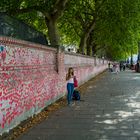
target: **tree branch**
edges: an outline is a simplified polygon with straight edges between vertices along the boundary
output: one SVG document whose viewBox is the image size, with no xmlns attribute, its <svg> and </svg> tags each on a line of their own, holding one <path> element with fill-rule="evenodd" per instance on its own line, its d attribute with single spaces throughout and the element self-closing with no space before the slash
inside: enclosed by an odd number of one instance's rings
<svg viewBox="0 0 140 140">
<path fill-rule="evenodd" d="M 39 11 L 43 13 L 45 11 L 41 10 L 44 8 L 41 6 L 33 6 L 29 7 L 21 9 L 10 9 L 3 13 L 14 15 L 26 13 L 34 11 Z"/>
<path fill-rule="evenodd" d="M 53 9 L 52 14 L 55 19 L 58 19 L 58 17 L 61 17 L 63 13 L 63 12 L 65 9 L 66 5 L 69 0 L 57 0 L 55 4 Z"/>
<path fill-rule="evenodd" d="M 93 10 L 94 12 L 93 7 L 90 6 L 92 5 L 88 2 L 90 1 L 86 2 L 88 1 L 83 1 L 87 3 L 86 4 L 89 10 L 90 9 L 93 13 Z"/>
<path fill-rule="evenodd" d="M 90 33 L 92 32 L 95 27 L 96 19 L 97 18 L 94 18 L 87 29 L 87 32 Z"/>
<path fill-rule="evenodd" d="M 95 8 L 96 8 L 95 11 L 97 14 L 99 11 L 102 7 L 103 5 L 104 7 L 103 3 L 106 1 L 104 0 L 102 0 L 100 4 L 96 7 L 96 5 L 97 1 L 95 3 Z"/>
<path fill-rule="evenodd" d="M 102 1 L 98 7 L 97 10 L 94 11 L 97 12 L 93 14 L 94 19 L 92 21 L 89 26 L 87 30 L 87 32 L 91 33 L 92 31 L 95 27 L 95 25 L 97 18 L 98 13 L 100 9 L 105 1 L 106 0 L 102 0 Z"/>
<path fill-rule="evenodd" d="M 86 12 L 82 12 L 83 14 L 93 16 L 93 13 Z"/>
<path fill-rule="evenodd" d="M 73 24 L 71 23 L 73 22 L 69 22 L 73 28 L 76 34 L 80 37 L 82 36 L 79 34 L 79 31 L 77 31 L 77 27 L 76 29 Z"/>
<path fill-rule="evenodd" d="M 85 24 L 86 24 L 83 19 L 81 15 L 82 14 L 78 14 L 78 12 L 75 18 L 77 20 L 81 23 L 82 27 L 85 28 Z"/>
<path fill-rule="evenodd" d="M 99 46 L 101 47 L 95 49 L 97 50 L 95 51 L 104 50 L 108 47 L 106 45 L 102 45 L 104 46 Z"/>
</svg>

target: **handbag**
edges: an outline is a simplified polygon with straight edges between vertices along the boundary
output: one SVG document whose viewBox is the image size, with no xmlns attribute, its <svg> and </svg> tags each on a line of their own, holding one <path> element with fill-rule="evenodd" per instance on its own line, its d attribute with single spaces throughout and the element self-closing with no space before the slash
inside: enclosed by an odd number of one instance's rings
<svg viewBox="0 0 140 140">
<path fill-rule="evenodd" d="M 76 76 L 74 76 L 74 87 L 78 87 L 78 82 Z"/>
</svg>

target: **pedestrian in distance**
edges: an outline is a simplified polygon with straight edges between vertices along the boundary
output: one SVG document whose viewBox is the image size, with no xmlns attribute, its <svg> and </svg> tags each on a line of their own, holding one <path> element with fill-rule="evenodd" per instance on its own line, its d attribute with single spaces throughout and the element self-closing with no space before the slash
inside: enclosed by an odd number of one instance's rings
<svg viewBox="0 0 140 140">
<path fill-rule="evenodd" d="M 139 72 L 139 67 L 140 69 L 139 62 L 137 62 L 136 67 L 136 72 Z"/>
<path fill-rule="evenodd" d="M 108 69 L 110 73 L 111 71 L 110 65 L 111 65 L 109 61 L 108 65 Z"/>
<path fill-rule="evenodd" d="M 110 64 L 110 72 L 113 72 L 113 64 Z"/>
<path fill-rule="evenodd" d="M 119 70 L 119 67 L 117 63 L 115 64 L 114 65 L 114 73 L 118 74 Z"/>
<path fill-rule="evenodd" d="M 122 71 L 123 65 L 121 61 L 119 67 L 120 67 L 120 71 Z"/>
<path fill-rule="evenodd" d="M 123 70 L 124 72 L 126 68 L 126 64 L 124 63 L 123 63 Z"/>
</svg>

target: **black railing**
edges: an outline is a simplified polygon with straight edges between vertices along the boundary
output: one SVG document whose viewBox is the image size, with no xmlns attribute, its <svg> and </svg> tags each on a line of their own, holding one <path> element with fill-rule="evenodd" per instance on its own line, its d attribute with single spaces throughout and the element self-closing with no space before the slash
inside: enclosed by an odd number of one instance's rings
<svg viewBox="0 0 140 140">
<path fill-rule="evenodd" d="M 33 28 L 21 21 L 17 19 L 2 13 L 0 13 L 0 35 L 3 36 L 13 37 L 19 39 L 41 44 L 46 45 L 48 44 L 48 42 L 45 35 L 40 32 L 37 31 Z"/>
</svg>

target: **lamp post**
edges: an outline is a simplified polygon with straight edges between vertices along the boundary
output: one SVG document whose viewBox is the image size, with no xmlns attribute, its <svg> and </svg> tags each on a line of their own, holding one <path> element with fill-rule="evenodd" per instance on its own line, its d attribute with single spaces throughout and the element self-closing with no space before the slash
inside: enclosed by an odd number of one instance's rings
<svg viewBox="0 0 140 140">
<path fill-rule="evenodd" d="M 102 58 L 103 62 L 104 65 L 104 55 Z"/>
<path fill-rule="evenodd" d="M 138 43 L 138 55 L 137 62 L 139 62 L 140 60 L 140 40 Z"/>
<path fill-rule="evenodd" d="M 131 55 L 130 64 L 132 70 L 133 67 L 133 59 L 132 48 L 131 49 Z"/>
</svg>

